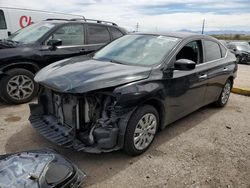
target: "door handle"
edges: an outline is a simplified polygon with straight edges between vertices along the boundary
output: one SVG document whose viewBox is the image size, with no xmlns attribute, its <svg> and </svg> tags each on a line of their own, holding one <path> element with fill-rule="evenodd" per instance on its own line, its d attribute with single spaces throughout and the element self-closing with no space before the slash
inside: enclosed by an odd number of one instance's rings
<svg viewBox="0 0 250 188">
<path fill-rule="evenodd" d="M 199 79 L 206 79 L 207 78 L 207 74 L 203 74 L 199 76 Z"/>
<path fill-rule="evenodd" d="M 84 49 L 80 49 L 80 53 L 86 52 L 86 50 Z"/>
</svg>

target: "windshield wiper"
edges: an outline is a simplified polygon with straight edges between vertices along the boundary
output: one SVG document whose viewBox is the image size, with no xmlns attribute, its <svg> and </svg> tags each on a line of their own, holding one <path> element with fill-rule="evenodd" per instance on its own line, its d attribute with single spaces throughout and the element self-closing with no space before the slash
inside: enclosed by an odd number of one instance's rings
<svg viewBox="0 0 250 188">
<path fill-rule="evenodd" d="M 110 62 L 118 64 L 124 64 L 119 61 L 112 59 L 111 58 Z"/>
<path fill-rule="evenodd" d="M 20 42 L 9 39 L 4 39 L 8 42 L 15 43 L 20 43 Z"/>
<path fill-rule="evenodd" d="M 104 58 L 96 58 L 98 59 L 93 58 L 93 59 L 101 61 L 107 61 L 113 63 L 120 64 L 124 64 L 122 63 L 121 62 L 114 59 Z"/>
</svg>

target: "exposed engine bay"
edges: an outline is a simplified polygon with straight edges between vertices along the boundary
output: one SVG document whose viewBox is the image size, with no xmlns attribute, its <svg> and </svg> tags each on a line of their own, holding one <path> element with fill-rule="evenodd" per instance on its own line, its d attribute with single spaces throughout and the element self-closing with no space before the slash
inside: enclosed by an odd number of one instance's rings
<svg viewBox="0 0 250 188">
<path fill-rule="evenodd" d="M 30 120 L 31 124 L 44 136 L 51 141 L 67 147 L 72 147 L 77 150 L 83 150 L 89 152 L 96 153 L 113 150 L 120 149 L 118 141 L 118 136 L 119 132 L 118 121 L 121 115 L 116 107 L 115 109 L 116 99 L 110 91 L 103 91 L 91 93 L 87 93 L 82 95 L 65 94 L 57 93 L 46 88 L 43 93 L 39 97 L 38 104 L 30 104 L 31 113 Z"/>
</svg>

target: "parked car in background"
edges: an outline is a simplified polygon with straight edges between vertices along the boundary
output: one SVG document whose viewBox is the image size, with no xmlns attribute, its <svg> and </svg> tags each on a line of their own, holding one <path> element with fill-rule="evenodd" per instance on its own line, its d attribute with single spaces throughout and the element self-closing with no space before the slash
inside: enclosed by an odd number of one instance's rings
<svg viewBox="0 0 250 188">
<path fill-rule="evenodd" d="M 250 44 L 246 41 L 230 41 L 229 44 L 242 45 L 248 45 Z"/>
<path fill-rule="evenodd" d="M 34 74 L 43 67 L 51 63 L 62 59 L 80 55 L 85 55 L 93 52 L 99 49 L 111 41 L 123 36 L 126 32 L 124 29 L 119 27 L 114 23 L 102 21 L 90 20 L 80 20 L 76 19 L 70 20 L 61 20 L 49 19 L 49 20 L 36 23 L 16 32 L 7 39 L 0 41 L 0 97 L 6 102 L 14 104 L 26 103 L 35 97 L 39 89 L 38 84 L 33 81 Z"/>
<path fill-rule="evenodd" d="M 250 64 L 250 44 L 249 46 L 247 42 L 231 42 L 227 45 L 228 47 L 231 51 L 233 53 L 234 53 L 237 59 L 237 62 L 240 63 Z"/>
<path fill-rule="evenodd" d="M 237 65 L 235 56 L 215 38 L 203 35 L 175 33 L 152 33 L 139 34 L 137 33 L 124 36 L 110 43 L 90 57 L 76 57 L 54 63 L 39 71 L 34 79 L 45 88 L 39 96 L 38 104 L 30 104 L 31 115 L 29 119 L 32 125 L 45 137 L 56 144 L 82 151 L 97 153 L 123 149 L 130 155 L 137 155 L 146 151 L 154 139 L 157 132 L 168 125 L 207 104 L 214 103 L 220 107 L 226 106 L 237 70 Z"/>
<path fill-rule="evenodd" d="M 61 13 L 52 12 L 35 10 L 27 9 L 16 8 L 4 7 L 0 7 L 0 39 L 4 39 L 11 35 L 13 33 L 33 23 L 34 23 L 51 18 L 70 19 L 85 18 L 83 17 L 84 16 Z"/>
</svg>

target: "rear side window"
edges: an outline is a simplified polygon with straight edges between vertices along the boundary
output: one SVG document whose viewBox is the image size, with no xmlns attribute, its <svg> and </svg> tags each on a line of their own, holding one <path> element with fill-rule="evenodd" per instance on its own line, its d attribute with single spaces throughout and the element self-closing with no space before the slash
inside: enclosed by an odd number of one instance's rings
<svg viewBox="0 0 250 188">
<path fill-rule="evenodd" d="M 124 35 L 123 34 L 123 33 L 117 29 L 112 27 L 108 28 L 110 29 L 111 33 L 113 39 L 116 39 Z"/>
<path fill-rule="evenodd" d="M 109 33 L 107 29 L 107 27 L 94 25 L 88 25 L 88 43 L 91 44 L 106 43 L 110 41 L 110 37 Z"/>
<path fill-rule="evenodd" d="M 1 9 L 0 12 L 0 29 L 7 29 L 7 27 L 5 19 L 4 13 Z"/>
<path fill-rule="evenodd" d="M 58 39 L 62 40 L 62 44 L 63 46 L 74 45 L 83 45 L 84 43 L 84 29 L 83 25 L 79 24 L 80 25 L 74 24 L 70 25 L 63 26 L 55 31 L 51 36 L 49 39 Z"/>
<path fill-rule="evenodd" d="M 206 40 L 204 41 L 205 57 L 205 62 L 207 62 L 219 59 L 223 56 L 221 56 L 221 51 L 219 46 L 220 45 L 215 42 Z"/>
</svg>

